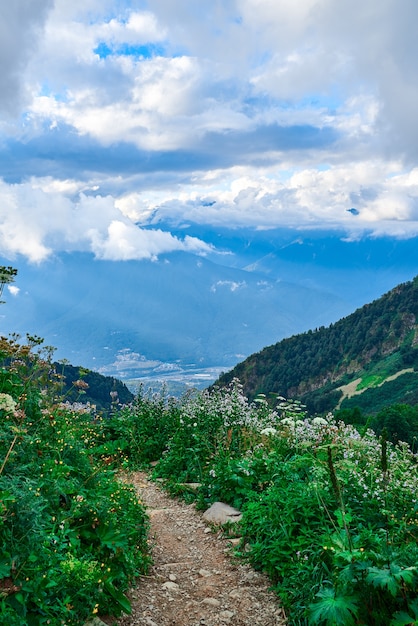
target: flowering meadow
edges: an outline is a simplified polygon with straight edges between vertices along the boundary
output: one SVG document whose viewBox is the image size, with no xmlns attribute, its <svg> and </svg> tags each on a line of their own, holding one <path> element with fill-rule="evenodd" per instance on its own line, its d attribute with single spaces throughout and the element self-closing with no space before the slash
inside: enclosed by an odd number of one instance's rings
<svg viewBox="0 0 418 626">
<path fill-rule="evenodd" d="M 268 574 L 292 625 L 366 626 L 403 626 L 418 624 L 418 458 L 404 442 L 390 443 L 384 430 L 379 437 L 365 426 L 358 427 L 338 421 L 333 415 L 308 416 L 302 404 L 277 397 L 273 404 L 261 395 L 250 404 L 235 379 L 228 388 L 189 393 L 178 399 L 141 389 L 134 402 L 104 419 L 82 400 L 83 384 L 78 380 L 79 402 L 71 403 L 57 392 L 62 387 L 47 350 L 36 337 L 29 337 L 26 346 L 14 339 L 0 339 L 0 623 L 9 626 L 81 626 L 93 615 L 117 615 L 131 610 L 125 592 L 150 565 L 147 516 L 133 489 L 117 476 L 139 468 L 150 468 L 172 494 L 193 501 L 201 510 L 219 499 L 242 510 L 237 556 Z"/>
<path fill-rule="evenodd" d="M 105 429 L 125 451 L 124 463 L 131 467 L 154 462 L 154 476 L 164 480 L 167 489 L 204 508 L 218 499 L 241 509 L 244 515 L 239 529 L 241 542 L 236 554 L 269 575 L 288 616 L 289 624 L 347 626 L 358 624 L 370 626 L 418 624 L 418 458 L 404 442 L 395 445 L 365 427 L 361 430 L 336 420 L 332 415 L 308 417 L 300 403 L 277 398 L 273 409 L 262 395 L 250 404 L 244 396 L 239 382 L 234 380 L 228 389 L 191 393 L 180 400 L 140 392 L 134 405 L 124 410 L 107 424 Z M 187 483 L 199 483 L 198 491 Z"/>
<path fill-rule="evenodd" d="M 138 575 L 145 573 L 150 561 L 147 540 L 148 526 L 144 508 L 137 498 L 134 489 L 116 479 L 116 471 L 107 464 L 102 452 L 104 439 L 103 422 L 94 412 L 94 408 L 81 402 L 70 404 L 56 393 L 60 386 L 51 364 L 50 354 L 36 337 L 28 337 L 28 345 L 22 345 L 15 339 L 0 338 L 0 614 L 1 626 L 79 626 L 96 614 L 116 615 L 131 610 L 125 593 Z"/>
</svg>

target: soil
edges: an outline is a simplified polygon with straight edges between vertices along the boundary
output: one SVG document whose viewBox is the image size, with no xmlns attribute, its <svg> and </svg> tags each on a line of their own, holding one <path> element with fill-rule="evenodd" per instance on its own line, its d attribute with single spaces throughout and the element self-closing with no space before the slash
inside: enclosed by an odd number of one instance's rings
<svg viewBox="0 0 418 626">
<path fill-rule="evenodd" d="M 229 624 L 236 626 L 283 626 L 287 623 L 277 595 L 270 590 L 269 580 L 263 575 L 233 558 L 234 539 L 227 538 L 221 529 L 208 525 L 194 506 L 171 498 L 155 483 L 149 480 L 145 474 L 137 472 L 130 475 L 128 481 L 136 487 L 140 499 L 146 505 L 151 523 L 150 538 L 154 563 L 148 575 L 140 578 L 136 587 L 129 594 L 132 605 L 132 614 L 121 618 L 116 622 L 118 626 L 225 626 Z"/>
<path fill-rule="evenodd" d="M 336 408 L 339 409 L 343 400 L 346 398 L 349 398 L 355 395 L 358 395 L 368 390 L 368 388 L 357 390 L 358 384 L 363 380 L 359 378 L 347 384 L 337 388 L 337 390 L 341 390 L 343 394 Z M 377 387 L 381 387 L 384 383 L 389 382 L 408 372 L 412 372 L 415 370 L 412 368 L 406 368 L 394 374 L 387 377 L 387 378 L 377 385 Z"/>
</svg>

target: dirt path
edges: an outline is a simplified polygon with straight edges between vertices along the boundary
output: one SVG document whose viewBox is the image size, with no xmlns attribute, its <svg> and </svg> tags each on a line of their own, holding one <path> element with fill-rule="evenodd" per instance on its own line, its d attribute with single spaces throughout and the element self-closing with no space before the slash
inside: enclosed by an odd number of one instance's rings
<svg viewBox="0 0 418 626">
<path fill-rule="evenodd" d="M 243 564 L 234 562 L 231 556 L 231 542 L 221 538 L 221 533 L 213 533 L 193 506 L 171 499 L 142 473 L 135 473 L 129 476 L 129 481 L 137 488 L 140 498 L 148 508 L 151 521 L 150 537 L 153 544 L 154 564 L 148 577 L 143 577 L 130 595 L 133 611 L 131 616 L 125 616 L 117 621 L 118 626 L 224 626 L 228 624 L 235 626 L 285 626 L 286 620 L 275 594 L 269 590 L 269 582 L 267 578 Z"/>
</svg>

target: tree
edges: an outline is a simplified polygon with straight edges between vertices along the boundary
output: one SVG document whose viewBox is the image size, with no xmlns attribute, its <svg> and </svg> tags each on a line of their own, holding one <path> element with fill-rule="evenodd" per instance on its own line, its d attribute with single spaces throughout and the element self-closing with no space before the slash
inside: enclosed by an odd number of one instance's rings
<svg viewBox="0 0 418 626">
<path fill-rule="evenodd" d="M 394 404 L 381 410 L 372 421 L 372 426 L 378 435 L 386 428 L 389 440 L 395 443 L 402 441 L 406 442 L 413 446 L 414 440 L 418 435 L 418 412 L 417 408 L 406 404 Z"/>
<path fill-rule="evenodd" d="M 18 270 L 10 266 L 0 266 L 0 299 L 2 296 L 5 284 L 11 284 L 14 280 Z M 4 302 L 0 300 L 0 303 L 4 303 Z"/>
</svg>

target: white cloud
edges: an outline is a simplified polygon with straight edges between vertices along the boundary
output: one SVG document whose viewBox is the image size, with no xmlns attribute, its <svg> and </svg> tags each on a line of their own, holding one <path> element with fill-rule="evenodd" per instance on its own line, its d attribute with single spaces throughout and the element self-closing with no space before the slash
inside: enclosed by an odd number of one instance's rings
<svg viewBox="0 0 418 626">
<path fill-rule="evenodd" d="M 17 286 L 13 285 L 7 285 L 8 290 L 9 292 L 12 296 L 16 296 L 19 294 L 20 290 Z"/>
<path fill-rule="evenodd" d="M 184 250 L 199 253 L 209 252 L 211 247 L 196 238 L 188 237 L 183 241 L 167 232 L 159 230 L 143 230 L 118 220 L 114 220 L 109 225 L 106 233 L 99 233 L 96 228 L 92 228 L 88 233 L 91 243 L 91 249 L 99 259 L 113 260 L 154 259 L 160 254 L 177 250 Z"/>
<path fill-rule="evenodd" d="M 202 181 L 187 193 L 187 185 L 175 196 L 150 194 L 147 206 L 147 194 L 132 194 L 121 200 L 121 205 L 143 223 L 154 222 L 157 218 L 190 221 L 199 223 L 262 228 L 284 227 L 344 229 L 348 232 L 372 231 L 397 236 L 413 236 L 418 233 L 418 170 L 403 171 L 401 162 L 374 162 L 347 163 L 321 169 L 314 168 L 289 171 L 285 178 L 274 176 L 274 172 L 235 169 L 217 180 L 217 191 L 211 189 L 210 202 L 207 202 L 207 189 Z M 354 207 L 359 215 L 348 212 Z"/>
<path fill-rule="evenodd" d="M 182 249 L 205 252 L 204 242 L 189 238 L 179 239 L 167 232 L 137 228 L 135 220 L 147 225 L 158 215 L 173 220 L 261 228 L 280 226 L 345 228 L 352 236 L 364 230 L 401 236 L 417 232 L 418 80 L 418 39 L 415 34 L 418 8 L 415 0 L 404 0 L 402 7 L 394 0 L 223 0 L 176 0 L 125 0 L 17 0 L 0 7 L 1 110 L 24 115 L 12 124 L 5 114 L 0 120 L 0 162 L 10 182 L 0 182 L 0 247 L 5 255 L 22 254 L 38 262 L 56 250 L 91 250 L 100 258 L 153 258 L 163 251 Z M 130 47 L 145 54 L 129 54 Z"/>
<path fill-rule="evenodd" d="M 245 281 L 235 282 L 237 281 L 220 280 L 211 286 L 210 291 L 214 293 L 218 290 L 219 287 L 224 287 L 228 288 L 231 292 L 234 292 L 241 288 L 246 287 L 246 283 Z"/>
<path fill-rule="evenodd" d="M 92 251 L 98 258 L 112 260 L 145 259 L 155 259 L 160 254 L 177 250 L 185 250 L 205 255 L 211 247 L 196 238 L 186 236 L 183 240 L 161 230 L 144 230 L 139 228 L 117 208 L 112 197 L 88 196 L 82 193 L 74 200 L 52 191 L 46 191 L 51 188 L 48 180 L 45 189 L 29 183 L 10 185 L 0 181 L 0 253 L 10 259 L 19 254 L 26 256 L 31 262 L 42 262 L 54 251 L 71 250 Z"/>
</svg>

